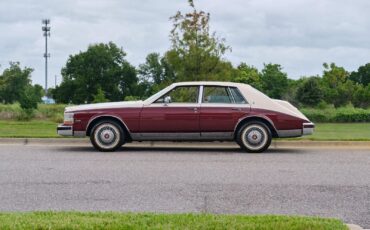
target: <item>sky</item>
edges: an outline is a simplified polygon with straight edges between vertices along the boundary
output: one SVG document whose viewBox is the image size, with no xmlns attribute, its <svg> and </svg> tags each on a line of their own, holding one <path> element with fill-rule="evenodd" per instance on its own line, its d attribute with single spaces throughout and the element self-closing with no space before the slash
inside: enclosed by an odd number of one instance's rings
<svg viewBox="0 0 370 230">
<path fill-rule="evenodd" d="M 224 58 L 232 62 L 235 67 L 242 61 L 261 70 L 264 63 L 275 63 L 281 65 L 290 78 L 297 79 L 302 76 L 322 74 L 324 62 L 333 62 L 349 71 L 357 70 L 359 66 L 370 62 L 370 0 L 364 0 L 219 0 L 195 0 L 196 8 L 209 12 L 211 16 L 210 27 L 220 37 L 226 39 L 226 44 L 232 47 L 232 51 L 225 54 Z M 56 75 L 58 85 L 61 80 L 61 68 L 65 65 L 69 55 L 85 51 L 90 44 L 113 41 L 127 53 L 127 60 L 136 67 L 145 61 L 146 55 L 152 52 L 163 53 L 170 48 L 169 33 L 171 26 L 170 18 L 178 11 L 187 12 L 191 10 L 185 0 L 27 0 L 0 0 L 0 72 L 9 66 L 9 61 L 19 61 L 22 66 L 33 67 L 32 82 L 44 85 L 44 40 L 41 29 L 41 20 L 48 17 L 51 22 L 51 36 L 49 40 L 49 49 L 51 56 L 49 60 L 49 86 L 54 87 Z"/>
</svg>

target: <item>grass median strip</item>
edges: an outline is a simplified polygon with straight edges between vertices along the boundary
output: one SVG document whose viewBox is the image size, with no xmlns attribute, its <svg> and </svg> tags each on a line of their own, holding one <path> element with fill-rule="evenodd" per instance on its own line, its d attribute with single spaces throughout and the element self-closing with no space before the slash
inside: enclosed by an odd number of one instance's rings
<svg viewBox="0 0 370 230">
<path fill-rule="evenodd" d="M 325 140 L 329 141 L 333 140 L 342 141 L 370 141 L 370 123 L 317 123 L 313 135 L 308 135 L 297 139 L 304 140 Z"/>
<path fill-rule="evenodd" d="M 41 229 L 136 229 L 262 229 L 266 230 L 271 229 L 297 230 L 301 229 L 324 230 L 343 230 L 348 228 L 339 220 L 314 217 L 287 216 L 267 215 L 254 216 L 238 215 L 193 214 L 165 214 L 143 213 L 128 213 L 106 212 L 85 213 L 83 212 L 31 212 L 27 213 L 0 213 L 0 229 Z"/>
<path fill-rule="evenodd" d="M 57 123 L 50 121 L 35 120 L 31 121 L 18 121 L 4 120 L 0 120 L 0 137 L 6 137 L 29 138 L 38 138 L 61 137 L 56 133 Z"/>
</svg>

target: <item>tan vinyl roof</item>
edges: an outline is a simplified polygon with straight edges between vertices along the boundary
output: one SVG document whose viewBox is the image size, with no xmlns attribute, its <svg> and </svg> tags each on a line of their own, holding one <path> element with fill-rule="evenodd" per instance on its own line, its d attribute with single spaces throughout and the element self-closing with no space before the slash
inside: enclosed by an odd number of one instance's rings
<svg viewBox="0 0 370 230">
<path fill-rule="evenodd" d="M 173 85 L 179 86 L 186 85 L 210 85 L 227 86 L 233 86 L 246 85 L 248 84 L 232 82 L 214 81 L 190 81 L 188 82 L 182 82 L 174 83 Z"/>
</svg>

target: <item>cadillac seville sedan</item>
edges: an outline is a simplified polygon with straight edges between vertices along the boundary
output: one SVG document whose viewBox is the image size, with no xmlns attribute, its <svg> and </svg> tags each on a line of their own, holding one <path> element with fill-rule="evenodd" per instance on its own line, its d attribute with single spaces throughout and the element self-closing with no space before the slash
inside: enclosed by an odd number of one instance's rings
<svg viewBox="0 0 370 230">
<path fill-rule="evenodd" d="M 286 101 L 272 99 L 256 89 L 247 84 L 226 82 L 182 82 L 170 85 L 147 99 L 143 101 L 121 102 L 90 104 L 66 107 L 64 115 L 64 123 L 58 126 L 57 130 L 58 134 L 66 136 L 89 136 L 93 146 L 100 151 L 115 151 L 126 143 L 134 141 L 235 141 L 245 152 L 263 152 L 270 146 L 272 138 L 298 137 L 304 135 L 313 134 L 314 124 L 295 107 Z"/>
</svg>

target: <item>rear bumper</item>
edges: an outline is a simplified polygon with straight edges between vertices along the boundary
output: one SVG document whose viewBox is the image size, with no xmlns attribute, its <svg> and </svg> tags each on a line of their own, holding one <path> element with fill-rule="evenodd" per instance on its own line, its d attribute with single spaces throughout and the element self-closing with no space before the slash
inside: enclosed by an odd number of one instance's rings
<svg viewBox="0 0 370 230">
<path fill-rule="evenodd" d="M 61 124 L 62 125 L 58 125 L 57 129 L 57 133 L 58 135 L 67 136 L 73 136 L 73 128 L 72 126 L 68 126 Z"/>
<path fill-rule="evenodd" d="M 313 134 L 314 128 L 315 128 L 315 124 L 310 122 L 308 123 L 303 123 L 303 128 L 302 135 L 309 135 Z"/>
<path fill-rule="evenodd" d="M 302 129 L 281 130 L 277 130 L 278 137 L 281 138 L 295 137 L 299 137 L 305 135 L 309 135 L 313 134 L 314 129 L 315 127 L 314 123 L 309 122 L 307 123 L 303 123 L 302 125 Z"/>
</svg>

